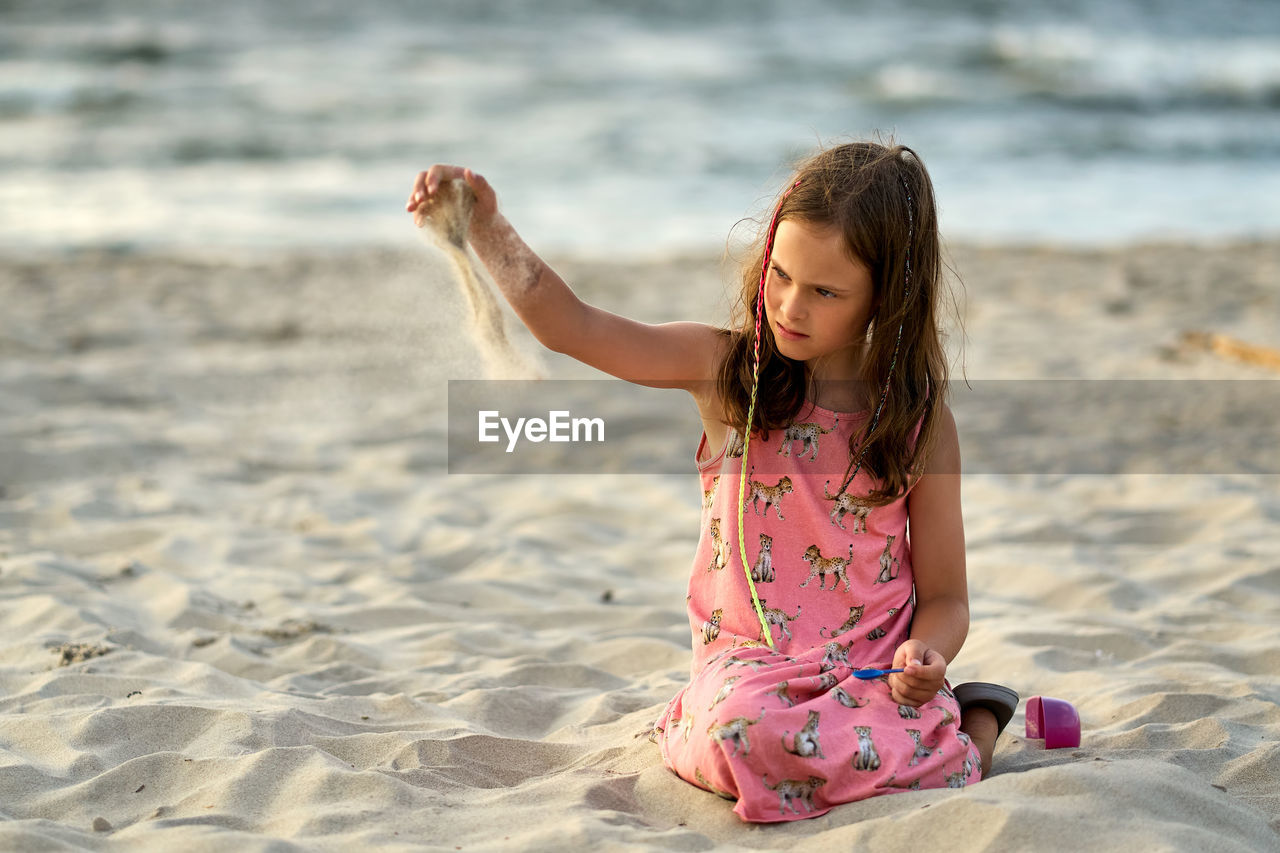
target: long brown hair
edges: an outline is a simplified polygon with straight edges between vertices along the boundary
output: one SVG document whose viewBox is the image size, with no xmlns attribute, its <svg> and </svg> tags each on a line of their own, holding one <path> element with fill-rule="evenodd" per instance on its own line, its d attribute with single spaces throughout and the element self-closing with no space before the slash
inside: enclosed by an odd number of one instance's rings
<svg viewBox="0 0 1280 853">
<path fill-rule="evenodd" d="M 777 221 L 792 219 L 816 226 L 836 228 L 843 234 L 848 255 L 869 267 L 875 291 L 863 369 L 863 387 L 874 388 L 873 413 L 888 382 L 884 406 L 870 436 L 871 419 L 850 437 L 851 462 L 865 445 L 861 465 L 880 485 L 859 500 L 870 505 L 890 504 L 908 490 L 912 477 L 920 475 L 936 441 L 937 427 L 947 393 L 947 365 L 938 327 L 941 257 L 933 185 L 920 158 L 908 147 L 857 141 L 819 152 L 798 167 L 777 207 Z M 747 255 L 732 328 L 720 331 L 729 341 L 716 381 L 726 417 L 744 435 L 753 376 L 757 296 L 769 231 L 767 223 Z M 766 440 L 770 429 L 785 428 L 800 412 L 808 393 L 805 363 L 786 358 L 778 350 L 770 325 L 761 321 L 759 388 L 753 425 Z M 910 248 L 910 293 L 905 292 L 908 241 L 913 233 Z M 919 435 L 913 446 L 912 435 L 923 417 Z"/>
</svg>

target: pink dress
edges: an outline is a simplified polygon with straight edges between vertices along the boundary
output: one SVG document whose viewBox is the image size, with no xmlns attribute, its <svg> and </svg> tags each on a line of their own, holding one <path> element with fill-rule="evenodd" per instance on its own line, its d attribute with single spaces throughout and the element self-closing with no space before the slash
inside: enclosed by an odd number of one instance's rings
<svg viewBox="0 0 1280 853">
<path fill-rule="evenodd" d="M 948 685 L 921 708 L 898 705 L 891 696 L 887 677 L 864 681 L 852 677 L 856 667 L 889 668 L 896 648 L 908 638 L 914 604 L 906 496 L 887 506 L 870 508 L 834 496 L 847 471 L 850 432 L 862 428 L 870 413 L 838 413 L 808 404 L 790 427 L 771 431 L 767 443 L 752 435 L 743 523 L 748 561 L 777 651 L 767 648 L 741 563 L 737 533 L 737 504 L 741 465 L 741 438 L 731 429 L 720 451 L 704 462 L 705 432 L 695 456 L 704 492 L 701 535 L 688 587 L 688 609 L 693 638 L 692 681 L 668 703 L 654 730 L 665 764 L 684 780 L 737 802 L 733 810 L 746 821 L 777 822 L 822 815 L 835 805 L 895 791 L 962 786 L 981 777 L 979 753 L 959 727 L 959 707 Z M 869 476 L 862 471 L 846 491 L 853 496 L 868 493 Z"/>
</svg>

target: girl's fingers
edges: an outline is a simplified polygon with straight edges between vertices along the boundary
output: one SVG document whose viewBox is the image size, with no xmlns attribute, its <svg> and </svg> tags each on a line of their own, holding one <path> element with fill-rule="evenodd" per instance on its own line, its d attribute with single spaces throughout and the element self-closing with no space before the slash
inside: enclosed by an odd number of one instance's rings
<svg viewBox="0 0 1280 853">
<path fill-rule="evenodd" d="M 933 698 L 941 688 L 942 684 L 941 679 L 934 679 L 909 676 L 905 673 L 891 675 L 891 694 L 897 703 L 918 707 Z"/>
<path fill-rule="evenodd" d="M 425 199 L 426 189 L 426 180 L 428 173 L 424 172 L 419 172 L 415 179 L 410 195 L 407 201 L 406 208 L 409 211 L 414 211 L 419 204 Z"/>
<path fill-rule="evenodd" d="M 899 704 L 917 707 L 927 701 L 933 694 L 926 689 L 902 679 L 898 674 L 896 682 L 891 683 L 891 697 Z"/>
<path fill-rule="evenodd" d="M 924 689 L 936 684 L 940 686 L 942 679 L 936 674 L 922 669 L 914 673 L 908 671 L 899 675 L 900 681 L 899 683 L 909 688 L 920 689 Z"/>
<path fill-rule="evenodd" d="M 415 180 L 406 204 L 406 211 L 417 214 L 419 207 L 426 202 L 437 192 L 444 181 L 461 179 L 465 181 L 475 194 L 478 202 L 476 213 L 482 216 L 491 215 L 496 209 L 496 196 L 485 178 L 469 168 L 444 164 L 434 164 L 426 171 L 420 172 Z"/>
<path fill-rule="evenodd" d="M 910 691 L 905 692 L 895 692 L 893 696 L 894 701 L 901 705 L 906 705 L 912 707 L 920 707 L 929 697 L 922 697 L 917 693 Z"/>
<path fill-rule="evenodd" d="M 418 174 L 406 204 L 406 210 L 412 212 L 438 190 L 442 182 L 466 177 L 470 184 L 473 177 L 477 183 L 473 184 L 473 189 L 479 186 L 489 188 L 483 178 L 462 167 L 445 164 L 434 164 L 429 169 Z"/>
<path fill-rule="evenodd" d="M 463 176 L 464 171 L 461 167 L 443 164 L 436 164 L 429 169 L 426 185 L 426 194 L 431 195 L 436 191 L 443 180 L 452 180 Z"/>
<path fill-rule="evenodd" d="M 469 169 L 464 172 L 464 178 L 483 208 L 487 208 L 495 203 L 495 194 L 485 178 Z"/>
</svg>

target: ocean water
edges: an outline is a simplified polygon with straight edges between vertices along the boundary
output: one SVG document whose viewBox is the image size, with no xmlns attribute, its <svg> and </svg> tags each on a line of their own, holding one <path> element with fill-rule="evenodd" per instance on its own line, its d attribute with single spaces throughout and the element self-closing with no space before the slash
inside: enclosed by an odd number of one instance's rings
<svg viewBox="0 0 1280 853">
<path fill-rule="evenodd" d="M 1280 13 L 1272 0 L 1117 0 L 906 2 L 815 0 L 631 0 L 467 0 L 415 3 L 386 0 L 224 0 L 202 4 L 152 0 L 0 0 L 0 245 L 8 249 L 328 246 L 405 243 L 416 238 L 402 206 L 415 173 L 435 161 L 469 164 L 493 181 L 507 214 L 536 249 L 594 256 L 635 256 L 722 248 L 736 221 L 762 212 L 795 159 L 819 144 L 890 133 L 922 154 L 937 184 L 944 235 L 954 241 L 1111 244 L 1133 240 L 1256 237 L 1280 233 Z"/>
</svg>

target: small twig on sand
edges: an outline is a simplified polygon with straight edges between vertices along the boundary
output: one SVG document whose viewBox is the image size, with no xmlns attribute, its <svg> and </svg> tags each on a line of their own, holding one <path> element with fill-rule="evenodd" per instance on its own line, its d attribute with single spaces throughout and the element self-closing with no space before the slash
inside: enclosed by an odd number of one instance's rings
<svg viewBox="0 0 1280 853">
<path fill-rule="evenodd" d="M 1196 331 L 1188 331 L 1183 334 L 1181 343 L 1184 348 L 1206 351 L 1229 359 L 1259 366 L 1280 372 L 1280 350 L 1244 342 L 1221 334 Z"/>
</svg>

